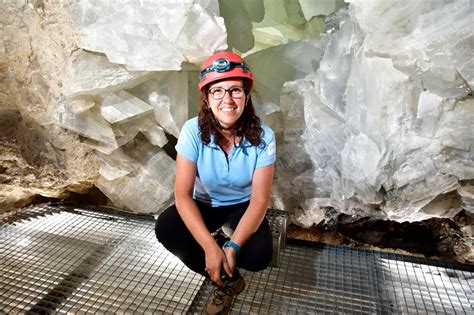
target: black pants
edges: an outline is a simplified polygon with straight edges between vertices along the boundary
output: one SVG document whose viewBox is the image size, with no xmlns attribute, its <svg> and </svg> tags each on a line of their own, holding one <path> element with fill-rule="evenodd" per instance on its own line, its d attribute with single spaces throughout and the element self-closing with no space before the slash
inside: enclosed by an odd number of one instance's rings
<svg viewBox="0 0 474 315">
<path fill-rule="evenodd" d="M 192 270 L 206 277 L 209 277 L 205 269 L 205 255 L 204 251 L 194 238 L 185 225 L 176 209 L 175 204 L 167 209 L 158 217 L 155 228 L 155 231 L 158 241 L 162 243 L 164 247 L 179 258 L 188 267 Z M 272 255 L 272 236 L 268 221 L 265 217 L 263 221 L 258 229 L 245 244 L 237 258 L 237 266 L 250 271 L 259 271 L 264 269 L 269 265 Z M 248 206 L 249 201 L 231 206 L 213 207 L 199 201 L 195 201 L 200 211 L 208 230 L 212 233 L 227 222 L 234 231 Z M 219 245 L 222 246 L 225 240 L 218 240 Z M 236 268 L 233 278 L 239 273 Z"/>
</svg>

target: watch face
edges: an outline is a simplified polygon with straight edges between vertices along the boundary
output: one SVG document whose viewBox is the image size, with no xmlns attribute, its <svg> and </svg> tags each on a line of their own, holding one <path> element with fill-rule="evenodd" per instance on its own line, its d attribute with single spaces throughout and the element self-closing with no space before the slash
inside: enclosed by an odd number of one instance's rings
<svg viewBox="0 0 474 315">
<path fill-rule="evenodd" d="M 230 61 L 225 58 L 219 58 L 214 61 L 212 65 L 215 71 L 220 72 L 224 72 L 229 70 L 230 68 Z"/>
</svg>

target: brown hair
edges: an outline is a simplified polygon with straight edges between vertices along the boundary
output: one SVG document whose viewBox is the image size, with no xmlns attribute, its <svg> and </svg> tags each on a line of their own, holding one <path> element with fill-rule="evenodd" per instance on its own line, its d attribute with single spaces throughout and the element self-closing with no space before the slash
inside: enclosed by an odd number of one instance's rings
<svg viewBox="0 0 474 315">
<path fill-rule="evenodd" d="M 244 138 L 254 146 L 259 146 L 262 142 L 263 130 L 261 127 L 260 117 L 256 116 L 251 97 L 249 93 L 251 85 L 250 81 L 243 78 L 244 89 L 248 99 L 241 116 L 239 118 L 232 129 L 237 137 Z M 198 123 L 202 142 L 205 144 L 210 144 L 211 133 L 214 137 L 215 143 L 222 147 L 226 144 L 226 140 L 221 131 L 222 128 L 209 107 L 207 102 L 208 86 L 206 86 L 201 93 L 200 100 L 200 111 L 198 117 Z"/>
</svg>

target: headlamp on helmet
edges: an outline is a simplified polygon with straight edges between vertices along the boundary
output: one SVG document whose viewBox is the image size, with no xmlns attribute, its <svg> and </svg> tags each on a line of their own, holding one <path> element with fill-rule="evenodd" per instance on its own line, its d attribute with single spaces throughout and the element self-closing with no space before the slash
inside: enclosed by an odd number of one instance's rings
<svg viewBox="0 0 474 315">
<path fill-rule="evenodd" d="M 247 79 L 250 83 L 250 90 L 253 82 L 253 75 L 244 59 L 236 54 L 231 52 L 218 52 L 208 57 L 203 63 L 199 75 L 199 88 L 202 92 L 207 85 L 221 80 L 235 78 Z"/>
<path fill-rule="evenodd" d="M 212 65 L 200 71 L 200 81 L 204 80 L 206 74 L 214 71 L 220 73 L 229 71 L 233 69 L 234 68 L 242 68 L 243 73 L 249 72 L 250 70 L 245 61 L 241 62 L 236 62 L 230 61 L 226 58 L 220 58 L 213 61 Z"/>
</svg>

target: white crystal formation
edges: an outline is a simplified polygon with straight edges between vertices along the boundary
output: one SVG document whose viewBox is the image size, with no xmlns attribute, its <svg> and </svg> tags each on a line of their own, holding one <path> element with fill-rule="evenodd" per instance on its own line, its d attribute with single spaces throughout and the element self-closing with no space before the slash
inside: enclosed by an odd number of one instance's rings
<svg viewBox="0 0 474 315">
<path fill-rule="evenodd" d="M 96 112 L 90 107 L 86 110 L 82 110 L 85 100 L 69 100 L 63 99 L 59 104 L 56 113 L 56 121 L 63 127 L 77 133 L 102 145 L 114 148 L 118 148 L 114 133 L 111 127 L 100 114 Z M 82 109 L 77 112 L 77 110 L 78 107 Z"/>
<path fill-rule="evenodd" d="M 112 63 L 125 65 L 128 70 L 162 71 L 171 70 L 180 70 L 182 62 L 198 63 L 217 50 L 222 50 L 227 47 L 225 27 L 223 19 L 215 15 L 200 4 L 192 1 L 134 1 L 122 0 L 110 2 L 105 0 L 97 1 L 85 0 L 76 4 L 74 11 L 76 21 L 80 28 L 79 40 L 81 48 L 91 51 L 104 53 Z"/>
<path fill-rule="evenodd" d="M 291 105 L 282 106 L 284 123 L 293 126 L 301 125 L 304 130 L 302 139 L 295 138 L 295 142 L 283 141 L 280 150 L 289 152 L 294 148 L 304 146 L 305 152 L 297 153 L 294 161 L 311 161 L 311 168 L 306 170 L 293 166 L 288 155 L 278 160 L 291 168 L 285 171 L 291 182 L 281 189 L 291 189 L 292 193 L 302 197 L 287 201 L 287 206 L 303 209 L 295 218 L 306 226 L 318 223 L 325 219 L 321 212 L 322 207 L 330 207 L 349 214 L 366 215 L 402 221 L 416 221 L 434 217 L 453 217 L 463 207 L 471 212 L 472 196 L 467 188 L 474 177 L 474 133 L 472 128 L 474 101 L 471 94 L 473 69 L 472 64 L 472 46 L 474 35 L 472 24 L 474 14 L 470 1 L 408 2 L 378 2 L 350 1 L 349 15 L 341 19 L 339 28 L 332 33 L 318 70 L 305 78 L 285 85 L 281 99 Z M 304 107 L 304 112 L 298 124 L 296 116 L 284 113 L 301 112 L 293 107 Z M 284 177 L 277 183 L 286 182 Z"/>
<path fill-rule="evenodd" d="M 103 92 L 115 91 L 120 90 L 126 87 L 135 85 L 146 80 L 150 76 L 150 72 L 138 71 L 129 71 L 120 65 L 110 63 L 107 58 L 102 55 L 94 54 L 81 51 L 75 53 L 68 63 L 64 75 L 64 85 L 63 94 L 68 97 L 75 97 L 84 95 L 97 94 Z"/>
<path fill-rule="evenodd" d="M 280 95 L 282 87 L 285 82 L 301 78 L 314 71 L 322 56 L 325 41 L 305 40 L 266 49 L 247 56 L 246 60 L 255 76 L 254 85 L 253 101 L 258 105 L 257 108 L 261 115 L 267 115 L 280 110 L 279 106 L 280 102 Z"/>
<path fill-rule="evenodd" d="M 146 142 L 144 143 L 134 143 L 127 148 L 127 153 L 119 155 L 102 155 L 103 160 L 100 171 L 102 175 L 97 182 L 98 188 L 113 201 L 116 206 L 132 210 L 139 213 L 160 213 L 164 208 L 172 203 L 173 197 L 173 192 L 170 188 L 174 182 L 174 161 L 161 149 Z M 120 160 L 120 163 L 112 162 L 113 159 Z"/>
<path fill-rule="evenodd" d="M 132 94 L 152 106 L 155 119 L 167 132 L 173 135 L 177 138 L 181 127 L 188 118 L 189 114 L 188 106 L 197 106 L 188 95 L 188 82 L 189 76 L 187 71 L 183 71 L 177 72 L 174 71 L 170 72 L 163 72 L 156 75 L 151 79 L 128 90 Z M 197 76 L 196 71 L 191 74 Z"/>
<path fill-rule="evenodd" d="M 100 110 L 103 117 L 111 124 L 116 123 L 122 123 L 127 121 L 138 116 L 143 116 L 147 113 L 153 111 L 153 107 L 144 102 L 130 94 L 124 91 L 121 91 L 117 93 L 108 93 L 103 95 L 103 99 Z"/>
</svg>

